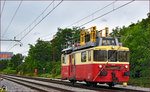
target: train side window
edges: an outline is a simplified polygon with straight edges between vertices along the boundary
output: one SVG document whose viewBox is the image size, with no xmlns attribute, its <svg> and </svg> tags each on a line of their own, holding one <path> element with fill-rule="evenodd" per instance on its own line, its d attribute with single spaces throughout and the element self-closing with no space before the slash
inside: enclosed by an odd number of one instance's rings
<svg viewBox="0 0 150 92">
<path fill-rule="evenodd" d="M 88 61 L 91 61 L 91 50 L 89 50 L 88 53 Z"/>
<path fill-rule="evenodd" d="M 86 62 L 86 51 L 85 51 L 81 53 L 81 62 Z"/>
<path fill-rule="evenodd" d="M 66 56 L 63 56 L 63 63 L 66 64 Z"/>
<path fill-rule="evenodd" d="M 94 50 L 93 55 L 94 61 L 107 61 L 107 51 L 105 50 Z"/>
</svg>

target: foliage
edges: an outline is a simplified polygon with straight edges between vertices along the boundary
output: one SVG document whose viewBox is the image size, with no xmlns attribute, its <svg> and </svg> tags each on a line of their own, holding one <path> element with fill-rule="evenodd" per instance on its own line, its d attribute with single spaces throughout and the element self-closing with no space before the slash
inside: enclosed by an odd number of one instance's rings
<svg viewBox="0 0 150 92">
<path fill-rule="evenodd" d="M 41 73 L 44 71 L 47 72 L 49 71 L 47 70 L 51 68 L 47 67 L 51 64 L 49 64 L 51 60 L 52 62 L 52 55 L 53 57 L 52 52 L 52 44 L 48 42 L 40 41 L 42 40 L 38 39 L 36 44 L 34 45 L 36 46 L 30 45 L 29 53 L 27 57 L 26 56 L 25 61 L 22 65 L 22 69 L 24 73 L 34 73 L 35 68 L 36 69 L 39 70 L 36 72 Z"/>
<path fill-rule="evenodd" d="M 0 61 L 1 63 L 1 71 L 2 71 L 7 68 L 7 67 L 9 60 L 2 60 Z"/>
<path fill-rule="evenodd" d="M 9 66 L 13 68 L 12 69 L 17 71 L 17 73 L 20 69 L 18 68 L 21 66 L 23 58 L 21 54 L 15 54 L 17 55 L 13 55 L 11 58 L 10 63 L 9 61 Z"/>
<path fill-rule="evenodd" d="M 72 29 L 68 28 L 63 29 L 59 28 L 58 27 L 58 32 L 56 33 L 55 42 L 55 47 L 56 53 L 54 54 L 58 55 L 56 57 L 56 61 L 59 60 L 60 60 L 61 54 L 62 49 L 67 45 L 70 45 L 75 39 L 76 41 L 80 39 L 80 31 L 84 29 L 83 28 L 73 27 Z"/>
</svg>

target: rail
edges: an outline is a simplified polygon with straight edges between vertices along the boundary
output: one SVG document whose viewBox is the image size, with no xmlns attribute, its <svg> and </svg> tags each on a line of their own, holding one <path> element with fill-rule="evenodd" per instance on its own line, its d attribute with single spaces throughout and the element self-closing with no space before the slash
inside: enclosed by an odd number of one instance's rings
<svg viewBox="0 0 150 92">
<path fill-rule="evenodd" d="M 136 92 L 134 91 L 139 92 L 143 91 L 142 90 L 138 91 L 138 90 L 129 89 L 117 87 L 110 88 L 107 86 L 103 85 L 99 85 L 95 87 L 90 86 L 92 87 L 90 87 L 86 85 L 86 84 L 82 82 L 78 83 L 75 83 L 73 86 L 69 81 L 58 79 L 51 79 L 47 78 L 31 77 L 26 76 L 10 75 L 1 75 L 4 79 L 8 80 L 13 81 L 22 85 L 24 85 L 28 87 L 36 89 L 42 91 L 50 91 L 50 89 L 53 89 L 59 91 L 97 91 L 108 92 L 112 91 L 111 92 L 121 91 L 125 91 Z"/>
</svg>

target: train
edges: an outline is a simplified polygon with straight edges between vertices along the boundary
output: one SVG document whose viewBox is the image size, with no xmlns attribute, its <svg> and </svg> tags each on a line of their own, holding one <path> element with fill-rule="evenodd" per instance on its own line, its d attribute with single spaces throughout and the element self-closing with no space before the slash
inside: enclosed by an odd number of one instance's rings
<svg viewBox="0 0 150 92">
<path fill-rule="evenodd" d="M 76 42 L 73 43 L 66 48 L 62 50 L 61 61 L 61 78 L 64 80 L 68 80 L 74 84 L 77 81 L 83 81 L 87 83 L 85 84 L 92 86 L 96 86 L 99 82 L 99 84 L 103 84 L 106 83 L 109 87 L 113 87 L 116 83 L 123 83 L 124 86 L 126 86 L 128 81 L 129 81 L 130 72 L 129 69 L 129 48 L 125 47 L 123 47 L 121 43 L 120 44 L 117 37 L 109 37 L 109 28 L 107 27 L 101 30 L 96 30 L 96 26 L 93 26 L 80 32 L 80 41 Z M 102 36 L 102 31 L 105 30 L 105 36 Z"/>
</svg>

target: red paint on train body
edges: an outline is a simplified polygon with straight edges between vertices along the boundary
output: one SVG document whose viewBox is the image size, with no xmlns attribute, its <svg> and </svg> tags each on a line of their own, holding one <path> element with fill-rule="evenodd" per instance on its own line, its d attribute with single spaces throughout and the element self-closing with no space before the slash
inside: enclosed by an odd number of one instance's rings
<svg viewBox="0 0 150 92">
<path fill-rule="evenodd" d="M 104 76 L 100 74 L 99 75 L 98 74 L 103 67 L 104 67 L 105 64 L 99 63 L 101 64 L 87 64 L 75 65 L 75 66 L 74 68 L 74 65 L 66 65 L 61 67 L 61 75 L 62 79 L 68 79 L 73 78 L 73 75 L 75 75 L 75 80 L 83 81 L 98 82 L 112 82 L 113 80 L 113 76 L 115 76 L 116 79 L 114 80 L 117 82 L 125 82 L 129 81 L 129 76 L 124 75 L 125 72 L 129 71 L 129 64 L 106 64 L 106 66 L 102 71 L 107 71 L 107 75 L 105 76 Z M 94 80 L 94 78 L 98 75 L 98 77 Z M 102 68 L 100 68 L 99 65 L 102 65 Z M 74 74 L 74 69 L 75 69 L 75 73 Z M 112 75 L 113 72 L 115 75 Z M 127 67 L 127 68 L 125 67 L 126 65 Z"/>
</svg>

